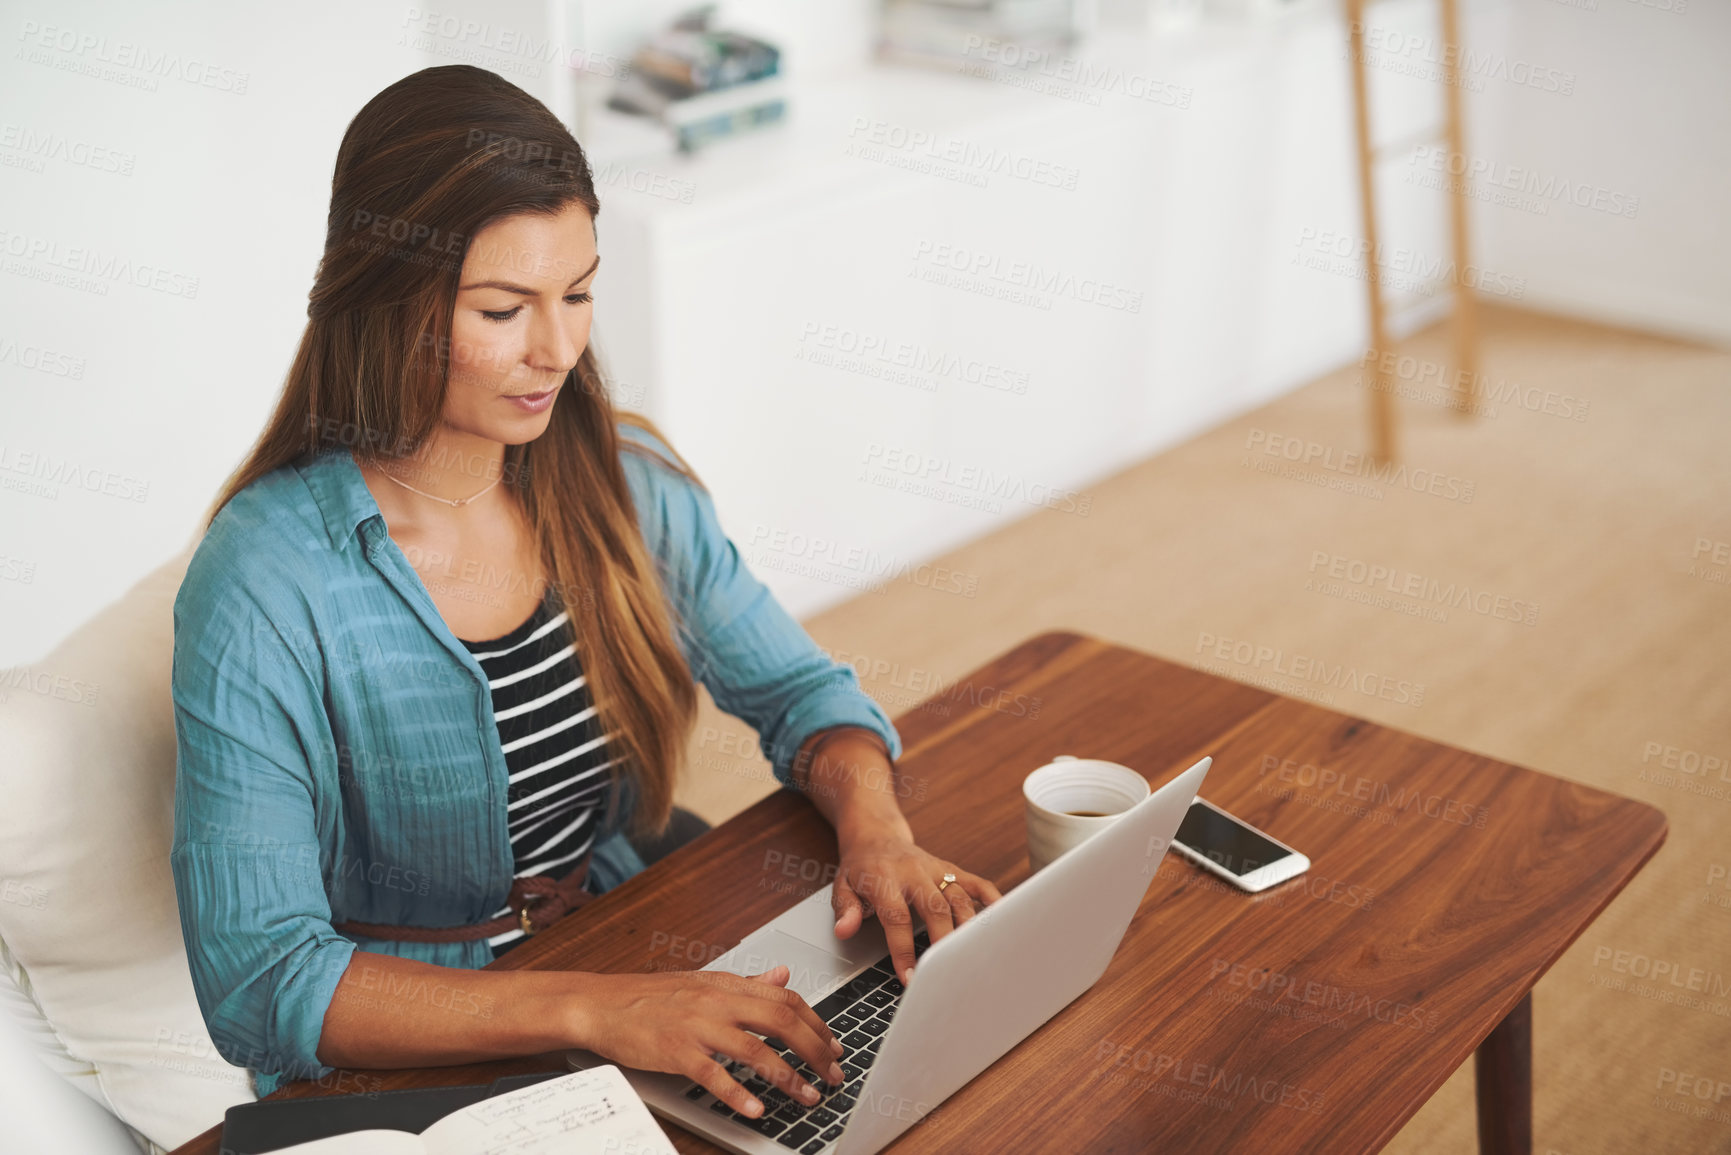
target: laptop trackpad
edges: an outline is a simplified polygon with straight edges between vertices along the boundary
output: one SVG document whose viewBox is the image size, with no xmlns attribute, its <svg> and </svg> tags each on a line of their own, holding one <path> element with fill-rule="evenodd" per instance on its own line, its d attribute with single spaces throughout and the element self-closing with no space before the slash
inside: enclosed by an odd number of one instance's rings
<svg viewBox="0 0 1731 1155">
<path fill-rule="evenodd" d="M 848 940 L 839 939 L 834 932 L 835 915 L 831 903 L 832 886 L 826 886 L 800 902 L 760 929 L 773 929 L 852 961 L 857 966 L 871 965 L 881 959 L 888 951 L 881 924 L 874 917 L 866 917 L 857 931 Z"/>
<path fill-rule="evenodd" d="M 789 987 L 810 1003 L 816 1003 L 859 968 L 859 964 L 835 953 L 810 944 L 766 926 L 704 968 L 749 976 L 761 973 L 779 965 L 787 965 L 790 971 Z"/>
</svg>

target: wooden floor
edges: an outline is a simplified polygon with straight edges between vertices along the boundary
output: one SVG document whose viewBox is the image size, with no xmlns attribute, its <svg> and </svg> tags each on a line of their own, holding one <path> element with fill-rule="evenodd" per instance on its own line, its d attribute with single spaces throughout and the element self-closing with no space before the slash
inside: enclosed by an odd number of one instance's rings
<svg viewBox="0 0 1731 1155">
<path fill-rule="evenodd" d="M 850 601 L 806 624 L 820 645 L 889 670 L 863 684 L 894 715 L 1031 633 L 1069 627 L 1249 681 L 1256 668 L 1213 657 L 1214 638 L 1347 663 L 1424 687 L 1417 706 L 1334 690 L 1331 708 L 1647 801 L 1670 816 L 1670 838 L 1656 860 L 1545 976 L 1535 992 L 1535 1153 L 1731 1152 L 1731 564 L 1731 353 L 1547 317 L 1486 310 L 1484 364 L 1495 411 L 1466 422 L 1442 407 L 1419 373 L 1396 383 L 1416 395 L 1400 400 L 1402 480 L 1368 484 L 1341 461 L 1366 443 L 1358 367 L 1348 367 L 1093 487 L 1088 515 L 1043 510 L 943 559 L 979 583 L 972 599 L 903 583 Z M 772 788 L 750 730 L 705 702 L 681 800 L 717 822 Z M 1476 1150 L 1470 1062 L 1417 1115 L 1387 1150 L 1463 1154 Z M 1471 589 L 1480 607 L 1390 604 L 1385 584 L 1352 580 L 1374 568 Z M 1431 329 L 1406 343 L 1418 360 L 1444 361 L 1446 333 Z M 1284 457 L 1292 443 L 1314 458 L 1307 475 Z"/>
</svg>

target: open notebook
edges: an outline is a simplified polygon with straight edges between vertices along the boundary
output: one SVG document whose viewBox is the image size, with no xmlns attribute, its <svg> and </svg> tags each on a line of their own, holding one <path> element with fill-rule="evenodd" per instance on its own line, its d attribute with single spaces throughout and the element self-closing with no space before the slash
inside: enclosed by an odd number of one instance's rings
<svg viewBox="0 0 1731 1155">
<path fill-rule="evenodd" d="M 358 1131 L 279 1149 L 274 1155 L 535 1155 L 557 1152 L 561 1155 L 677 1155 L 673 1146 L 617 1066 L 604 1065 L 497 1095 L 447 1115 L 418 1135 L 390 1129 Z"/>
</svg>

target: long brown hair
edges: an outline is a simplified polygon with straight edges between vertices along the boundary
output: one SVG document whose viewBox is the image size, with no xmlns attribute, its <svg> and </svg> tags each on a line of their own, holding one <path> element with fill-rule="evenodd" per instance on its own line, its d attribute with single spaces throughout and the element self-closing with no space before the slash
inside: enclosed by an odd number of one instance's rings
<svg viewBox="0 0 1731 1155">
<path fill-rule="evenodd" d="M 309 296 L 308 321 L 276 410 L 248 456 L 224 485 L 209 517 L 258 478 L 311 452 L 350 450 L 361 461 L 389 460 L 415 453 L 438 426 L 447 386 L 452 318 L 464 256 L 474 235 L 494 221 L 520 213 L 554 214 L 578 202 L 593 216 L 600 210 L 588 162 L 575 139 L 541 102 L 494 73 L 464 64 L 422 69 L 379 92 L 349 124 L 337 156 L 324 252 Z M 647 417 L 615 411 L 593 349 L 587 347 L 566 379 L 545 433 L 530 443 L 506 447 L 502 471 L 533 529 L 543 566 L 565 604 L 602 727 L 609 736 L 614 775 L 629 774 L 637 785 L 634 831 L 661 830 L 671 811 L 676 772 L 696 710 L 695 682 L 675 640 L 678 625 L 640 531 L 619 455 L 621 448 L 643 454 L 699 483 L 689 464 L 617 435 L 616 419 L 661 436 Z"/>
</svg>

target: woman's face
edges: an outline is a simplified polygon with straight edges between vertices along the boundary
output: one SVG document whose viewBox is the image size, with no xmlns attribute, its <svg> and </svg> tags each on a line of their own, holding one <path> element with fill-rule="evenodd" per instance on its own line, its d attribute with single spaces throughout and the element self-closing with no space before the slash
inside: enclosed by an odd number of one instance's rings
<svg viewBox="0 0 1731 1155">
<path fill-rule="evenodd" d="M 492 223 L 475 234 L 466 253 L 454 309 L 449 379 L 441 418 L 454 430 L 508 445 L 530 442 L 545 432 L 562 383 L 587 346 L 592 315 L 591 289 L 598 261 L 592 218 L 582 204 L 572 204 L 555 216 L 522 213 Z"/>
</svg>

